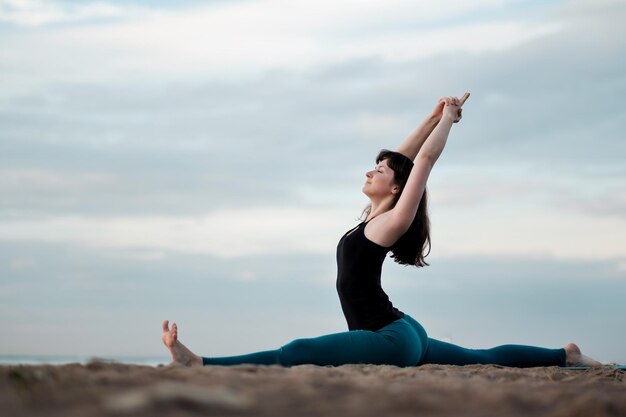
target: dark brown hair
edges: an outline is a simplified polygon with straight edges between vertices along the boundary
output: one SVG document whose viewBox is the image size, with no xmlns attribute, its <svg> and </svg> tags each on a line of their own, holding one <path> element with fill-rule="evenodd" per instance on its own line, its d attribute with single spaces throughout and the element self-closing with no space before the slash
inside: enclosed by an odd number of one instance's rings
<svg viewBox="0 0 626 417">
<path fill-rule="evenodd" d="M 412 265 L 420 267 L 430 265 L 425 261 L 425 257 L 430 253 L 431 244 L 430 235 L 430 223 L 427 208 L 427 191 L 425 189 L 419 204 L 416 215 L 409 228 L 394 244 L 391 248 L 392 256 L 397 263 L 405 265 Z M 384 149 L 381 150 L 376 159 L 377 164 L 384 160 L 394 173 L 394 180 L 399 189 L 399 193 L 397 193 L 393 204 L 395 206 L 405 186 L 413 166 L 413 162 L 403 154 Z M 371 211 L 371 203 L 363 211 L 361 218 L 367 218 Z"/>
</svg>

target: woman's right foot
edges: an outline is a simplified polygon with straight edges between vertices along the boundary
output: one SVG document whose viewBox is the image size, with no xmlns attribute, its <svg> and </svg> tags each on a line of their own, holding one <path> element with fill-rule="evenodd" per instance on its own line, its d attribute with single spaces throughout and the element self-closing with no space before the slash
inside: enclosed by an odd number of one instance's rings
<svg viewBox="0 0 626 417">
<path fill-rule="evenodd" d="M 602 363 L 584 355 L 582 353 L 580 349 L 576 344 L 572 343 L 568 343 L 565 347 L 566 355 L 566 366 L 582 366 L 593 367 L 602 366 Z"/>
<path fill-rule="evenodd" d="M 202 358 L 196 355 L 183 345 L 177 338 L 177 326 L 174 322 L 170 331 L 169 321 L 165 320 L 162 325 L 163 331 L 162 340 L 171 353 L 173 362 L 181 364 L 185 366 L 203 366 Z"/>
</svg>

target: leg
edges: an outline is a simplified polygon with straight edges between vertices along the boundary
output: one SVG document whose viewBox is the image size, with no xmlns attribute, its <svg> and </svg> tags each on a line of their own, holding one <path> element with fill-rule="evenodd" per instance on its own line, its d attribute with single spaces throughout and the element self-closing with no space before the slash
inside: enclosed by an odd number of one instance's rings
<svg viewBox="0 0 626 417">
<path fill-rule="evenodd" d="M 169 329 L 169 321 L 165 320 L 162 325 L 163 327 L 163 334 L 162 339 L 167 348 L 169 349 L 172 356 L 173 362 L 188 366 L 198 366 L 211 364 L 228 365 L 233 365 L 245 363 L 265 364 L 268 365 L 279 363 L 277 355 L 279 351 L 270 351 L 253 354 L 234 357 L 210 359 L 200 357 L 192 352 L 177 339 L 177 327 L 176 323 L 172 323 L 172 330 Z"/>
<path fill-rule="evenodd" d="M 246 363 L 261 364 L 279 364 L 285 366 L 292 366 L 302 364 L 311 364 L 323 366 L 338 366 L 346 364 L 366 363 L 371 364 L 386 364 L 400 366 L 415 366 L 424 352 L 424 343 L 410 324 L 401 318 L 377 331 L 358 330 L 338 333 L 313 338 L 297 339 L 281 347 L 280 349 L 237 356 L 214 358 L 202 358 L 203 364 L 208 365 L 233 365 Z"/>
<path fill-rule="evenodd" d="M 270 350 L 236 356 L 218 357 L 201 357 L 202 365 L 215 365 L 228 366 L 246 364 L 269 365 L 280 365 L 281 363 L 280 359 L 281 349 Z"/>
<path fill-rule="evenodd" d="M 504 366 L 517 367 L 560 366 L 566 366 L 566 353 L 565 349 L 550 349 L 538 347 L 522 345 L 505 345 L 499 346 L 489 349 L 468 349 L 452 344 L 429 338 L 427 350 L 420 364 L 432 363 L 437 364 L 463 365 L 474 364 L 495 364 Z"/>
</svg>

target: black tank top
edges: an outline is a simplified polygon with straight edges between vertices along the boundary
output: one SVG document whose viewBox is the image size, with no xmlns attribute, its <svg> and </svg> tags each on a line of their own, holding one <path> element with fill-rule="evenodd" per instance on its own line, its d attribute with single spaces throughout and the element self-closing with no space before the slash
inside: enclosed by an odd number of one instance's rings
<svg viewBox="0 0 626 417">
<path fill-rule="evenodd" d="M 388 297 L 381 287 L 381 275 L 383 262 L 390 249 L 379 245 L 369 240 L 364 233 L 366 222 L 362 222 L 355 228 L 350 230 L 340 239 L 337 249 L 337 255 L 338 273 L 336 285 L 344 315 L 350 331 L 359 329 L 375 331 L 398 319 L 404 317 L 404 313 L 393 306 Z"/>
</svg>

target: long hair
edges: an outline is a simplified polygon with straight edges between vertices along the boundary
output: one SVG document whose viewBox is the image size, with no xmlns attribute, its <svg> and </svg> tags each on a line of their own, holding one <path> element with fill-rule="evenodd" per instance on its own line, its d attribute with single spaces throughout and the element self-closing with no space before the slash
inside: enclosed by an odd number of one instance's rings
<svg viewBox="0 0 626 417">
<path fill-rule="evenodd" d="M 391 248 L 392 256 L 397 263 L 404 265 L 412 265 L 420 267 L 429 265 L 424 259 L 430 252 L 431 245 L 430 232 L 430 223 L 427 208 L 427 191 L 425 189 L 419 204 L 416 215 L 409 228 L 394 244 Z M 395 196 L 393 207 L 396 204 L 405 186 L 414 163 L 404 154 L 384 149 L 381 150 L 376 159 L 377 164 L 384 160 L 394 173 L 394 181 L 399 186 L 399 191 Z M 363 211 L 361 218 L 366 218 L 371 212 L 371 202 Z"/>
</svg>

